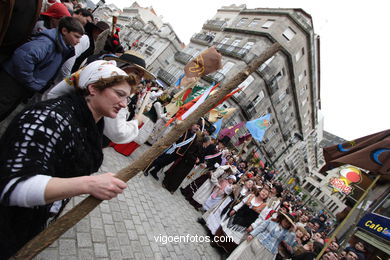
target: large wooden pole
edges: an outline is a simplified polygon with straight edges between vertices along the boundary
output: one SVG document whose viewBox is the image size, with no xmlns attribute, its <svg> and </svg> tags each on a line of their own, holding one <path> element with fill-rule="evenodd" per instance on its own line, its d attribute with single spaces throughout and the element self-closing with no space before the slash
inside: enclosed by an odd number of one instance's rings
<svg viewBox="0 0 390 260">
<path fill-rule="evenodd" d="M 343 221 L 338 226 L 333 233 L 331 237 L 325 244 L 325 245 L 319 254 L 317 255 L 316 260 L 319 260 L 326 250 L 331 242 L 332 242 L 340 231 L 343 226 L 345 225 L 352 215 L 353 213 L 361 202 L 365 199 L 368 194 L 373 188 L 378 180 L 380 179 L 381 175 L 377 175 L 373 182 L 370 185 L 355 204 Z"/>
<path fill-rule="evenodd" d="M 274 42 L 260 57 L 256 58 L 223 87 L 210 97 L 189 116 L 184 120 L 180 122 L 165 136 L 157 142 L 148 150 L 130 165 L 117 173 L 115 177 L 127 182 L 139 172 L 143 170 L 166 149 L 193 124 L 203 115 L 207 113 L 216 104 L 241 83 L 263 63 L 278 52 L 281 48 L 280 44 Z M 31 259 L 55 241 L 65 232 L 76 224 L 103 201 L 91 196 L 89 196 L 65 214 L 30 241 L 25 246 L 19 250 L 15 256 L 9 259 Z"/>
</svg>

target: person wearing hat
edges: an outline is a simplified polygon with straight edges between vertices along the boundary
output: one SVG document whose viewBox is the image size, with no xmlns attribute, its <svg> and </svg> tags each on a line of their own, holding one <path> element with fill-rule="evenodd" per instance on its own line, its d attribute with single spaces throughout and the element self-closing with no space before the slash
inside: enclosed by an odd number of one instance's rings
<svg viewBox="0 0 390 260">
<path fill-rule="evenodd" d="M 111 199 L 121 193 L 126 186 L 124 182 L 115 177 L 113 173 L 107 173 L 90 176 L 89 175 L 98 171 L 103 161 L 102 143 L 103 129 L 103 117 L 116 117 L 120 109 L 126 106 L 134 80 L 112 63 L 107 62 L 88 65 L 79 75 L 76 85 L 70 93 L 59 98 L 37 103 L 27 108 L 15 117 L 0 140 L 1 147 L 0 156 L 0 245 L 1 259 L 6 259 L 11 256 L 27 242 L 44 229 L 51 216 L 57 217 L 71 197 L 83 194 L 89 194 L 101 200 Z"/>
<path fill-rule="evenodd" d="M 273 260 L 277 254 L 279 244 L 283 241 L 290 246 L 294 246 L 295 234 L 293 231 L 294 227 L 294 218 L 289 214 L 279 213 L 276 219 L 269 219 L 263 222 L 252 231 L 248 236 L 245 241 L 240 244 L 232 253 L 228 258 L 228 260 L 238 259 L 243 260 L 256 259 L 269 260 Z"/>
<path fill-rule="evenodd" d="M 46 12 L 42 12 L 40 16 L 40 18 L 35 25 L 33 29 L 32 34 L 35 35 L 43 31 L 43 30 L 57 28 L 59 23 L 59 20 L 63 17 L 70 17 L 71 15 L 65 5 L 61 3 L 55 3 L 49 7 Z"/>
</svg>

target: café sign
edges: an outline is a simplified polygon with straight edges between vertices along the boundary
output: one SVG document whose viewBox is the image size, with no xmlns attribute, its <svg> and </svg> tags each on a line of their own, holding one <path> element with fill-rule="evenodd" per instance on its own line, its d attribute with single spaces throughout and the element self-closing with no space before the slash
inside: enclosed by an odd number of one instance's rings
<svg viewBox="0 0 390 260">
<path fill-rule="evenodd" d="M 382 238 L 390 241 L 390 219 L 386 218 L 376 214 L 370 213 L 368 214 L 367 214 L 362 218 L 358 224 L 358 227 L 362 229 L 366 230 Z"/>
</svg>

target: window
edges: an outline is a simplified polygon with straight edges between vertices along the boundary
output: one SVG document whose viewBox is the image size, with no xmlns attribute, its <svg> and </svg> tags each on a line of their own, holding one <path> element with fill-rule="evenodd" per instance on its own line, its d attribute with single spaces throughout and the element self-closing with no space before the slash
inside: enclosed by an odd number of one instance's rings
<svg viewBox="0 0 390 260">
<path fill-rule="evenodd" d="M 390 194 L 388 194 L 380 204 L 374 211 L 374 213 L 385 217 L 390 218 Z"/>
<path fill-rule="evenodd" d="M 246 18 L 242 18 L 242 20 L 241 18 L 237 24 L 237 27 L 242 26 L 247 23 L 248 19 Z"/>
<path fill-rule="evenodd" d="M 219 48 L 223 47 L 224 43 L 225 45 L 227 41 L 228 42 L 230 38 L 229 37 L 225 37 L 217 46 L 217 48 Z"/>
<path fill-rule="evenodd" d="M 273 24 L 275 20 L 272 20 L 270 19 L 266 21 L 262 26 L 262 28 L 268 29 Z"/>
<path fill-rule="evenodd" d="M 279 96 L 279 101 L 282 101 L 286 95 L 287 93 L 286 92 L 282 92 Z"/>
<path fill-rule="evenodd" d="M 282 114 L 283 113 L 289 108 L 289 104 L 285 104 L 281 110 Z"/>
<path fill-rule="evenodd" d="M 304 73 L 299 74 L 298 79 L 299 82 L 303 81 L 302 80 L 306 75 L 306 71 L 302 72 Z"/>
<path fill-rule="evenodd" d="M 252 47 L 254 44 L 254 42 L 248 42 L 240 49 L 239 54 L 244 54 L 248 52 L 249 52 L 249 51 Z"/>
<path fill-rule="evenodd" d="M 262 89 L 258 94 L 253 101 L 254 105 L 252 106 L 255 107 L 264 97 L 264 93 Z"/>
<path fill-rule="evenodd" d="M 297 52 L 295 56 L 296 62 L 303 56 L 305 52 L 304 53 L 304 48 L 301 49 L 301 50 Z"/>
<path fill-rule="evenodd" d="M 254 80 L 254 77 L 250 75 L 250 76 L 247 77 L 238 87 L 238 88 L 242 88 L 242 90 L 234 95 L 238 94 L 238 95 L 244 91 Z"/>
<path fill-rule="evenodd" d="M 194 48 L 188 48 L 186 51 L 186 53 L 192 56 L 193 57 L 197 57 L 199 55 L 200 51 Z"/>
<path fill-rule="evenodd" d="M 282 34 L 289 42 L 296 34 L 296 32 L 290 27 L 288 27 Z"/>
<path fill-rule="evenodd" d="M 272 57 L 265 61 L 259 68 L 260 71 L 264 70 L 272 61 L 275 57 L 276 56 L 272 56 Z"/>
<path fill-rule="evenodd" d="M 226 75 L 229 70 L 234 66 L 234 63 L 232 62 L 228 62 L 230 61 L 226 62 L 222 69 L 218 71 L 221 73 L 225 75 Z"/>
<path fill-rule="evenodd" d="M 248 27 L 255 27 L 260 23 L 260 19 L 254 19 L 249 25 Z"/>
<path fill-rule="evenodd" d="M 276 80 L 278 81 L 283 77 L 285 73 L 284 68 L 280 71 L 279 71 L 277 75 L 276 76 Z"/>
<path fill-rule="evenodd" d="M 238 46 L 241 41 L 240 39 L 235 39 L 237 40 L 234 40 L 232 44 L 227 48 L 227 51 L 231 52 L 232 50 L 233 52 L 234 48 Z"/>
</svg>

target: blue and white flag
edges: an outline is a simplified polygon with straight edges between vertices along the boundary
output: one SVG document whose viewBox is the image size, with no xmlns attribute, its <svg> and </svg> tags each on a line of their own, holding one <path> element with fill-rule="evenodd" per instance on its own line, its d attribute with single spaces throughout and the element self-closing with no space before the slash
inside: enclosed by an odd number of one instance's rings
<svg viewBox="0 0 390 260">
<path fill-rule="evenodd" d="M 217 139 L 217 138 L 222 126 L 222 123 L 223 119 L 219 119 L 218 121 L 213 124 L 213 125 L 215 128 L 216 129 L 211 135 L 212 138 Z"/>
<path fill-rule="evenodd" d="M 267 129 L 270 125 L 270 114 L 268 114 L 264 116 L 254 120 L 246 122 L 246 126 L 250 133 L 251 133 L 252 137 L 258 141 L 262 141 L 262 140 Z"/>
</svg>

